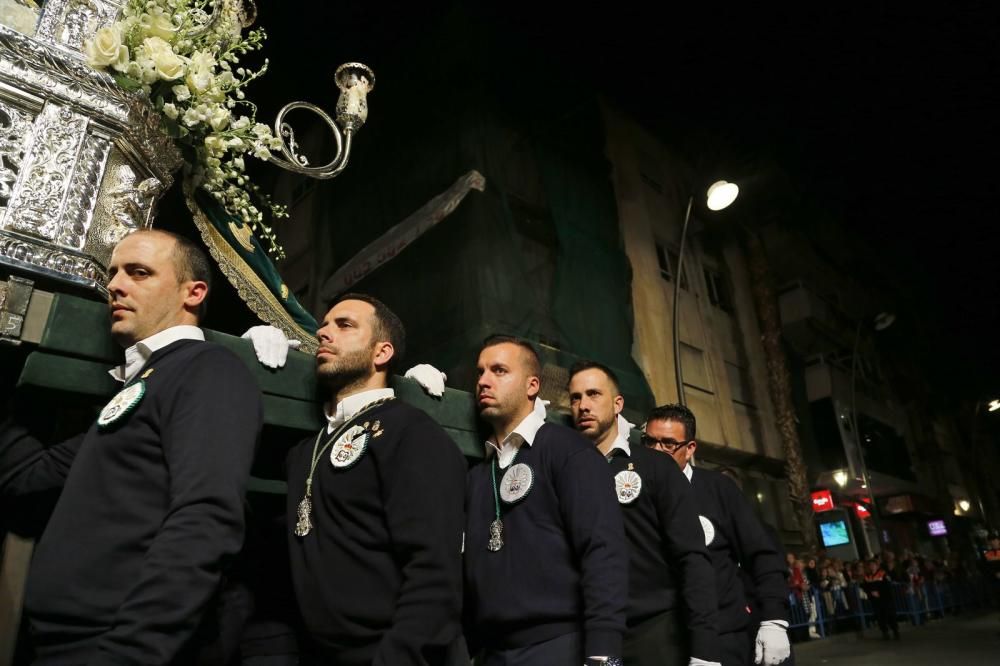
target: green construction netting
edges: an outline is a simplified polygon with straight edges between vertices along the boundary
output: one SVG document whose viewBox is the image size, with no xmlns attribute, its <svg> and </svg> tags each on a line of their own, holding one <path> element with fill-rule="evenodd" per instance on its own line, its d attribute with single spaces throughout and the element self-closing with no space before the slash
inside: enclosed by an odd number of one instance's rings
<svg viewBox="0 0 1000 666">
<path fill-rule="evenodd" d="M 583 85 L 559 84 L 541 75 L 545 67 L 526 54 L 521 62 L 514 62 L 490 46 L 503 36 L 465 14 L 439 26 L 437 35 L 422 35 L 398 60 L 382 64 L 368 125 L 358 134 L 350 167 L 337 179 L 316 185 L 310 208 L 293 210 L 293 224 L 310 224 L 311 281 L 304 304 L 319 316 L 332 292 L 322 282 L 366 245 L 474 168 L 486 176 L 486 193 L 471 192 L 454 213 L 353 288 L 379 297 L 400 314 L 409 332 L 409 351 L 405 363 L 430 362 L 447 371 L 452 387 L 472 388 L 475 351 L 485 335 L 495 332 L 517 334 L 539 343 L 547 362 L 565 368 L 576 358 L 592 358 L 610 365 L 620 376 L 628 407 L 638 413 L 651 406 L 651 391 L 631 357 L 632 327 L 628 265 L 621 240 L 598 100 Z M 549 379 L 561 385 L 566 379 L 557 372 Z M 308 210 L 308 220 L 294 218 Z"/>
</svg>

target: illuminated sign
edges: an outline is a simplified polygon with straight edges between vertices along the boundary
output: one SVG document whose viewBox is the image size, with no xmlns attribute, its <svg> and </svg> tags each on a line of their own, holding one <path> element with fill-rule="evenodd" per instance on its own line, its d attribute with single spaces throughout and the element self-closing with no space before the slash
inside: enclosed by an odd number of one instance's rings
<svg viewBox="0 0 1000 666">
<path fill-rule="evenodd" d="M 833 510 L 834 506 L 833 499 L 829 490 L 820 490 L 811 493 L 812 499 L 812 508 L 816 513 Z"/>
</svg>

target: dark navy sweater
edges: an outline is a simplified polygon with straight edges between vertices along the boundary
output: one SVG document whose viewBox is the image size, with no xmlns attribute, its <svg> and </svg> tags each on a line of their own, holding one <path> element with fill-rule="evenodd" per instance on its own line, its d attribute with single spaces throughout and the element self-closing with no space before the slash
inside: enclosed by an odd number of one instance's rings
<svg viewBox="0 0 1000 666">
<path fill-rule="evenodd" d="M 431 417 L 412 406 L 395 399 L 356 416 L 348 425 L 368 426 L 370 434 L 363 455 L 348 469 L 333 466 L 329 449 L 320 456 L 312 484 L 313 530 L 303 538 L 293 534 L 316 439 L 314 435 L 293 448 L 288 454 L 288 522 L 291 571 L 298 604 L 318 658 L 331 666 L 363 664 L 378 666 L 421 666 L 442 664 L 460 636 L 462 511 L 466 463 L 457 446 Z M 331 436 L 324 427 L 319 447 Z"/>
<path fill-rule="evenodd" d="M 614 449 L 609 463 L 613 474 L 628 470 L 630 464 L 643 481 L 639 495 L 633 502 L 621 505 L 629 545 L 630 565 L 628 623 L 633 626 L 659 613 L 676 609 L 683 611 L 693 656 L 710 661 L 716 658 L 715 640 L 717 631 L 716 590 L 715 578 L 697 515 L 694 495 L 686 478 L 670 457 L 641 446 L 631 446 L 629 456 L 622 449 Z"/>
<path fill-rule="evenodd" d="M 28 577 L 25 606 L 40 664 L 192 664 L 193 637 L 217 590 L 228 563 L 242 547 L 244 531 L 244 496 L 263 414 L 257 382 L 242 361 L 224 347 L 208 342 L 180 340 L 154 352 L 144 367 L 145 394 L 133 412 L 106 428 L 92 427 L 86 434 L 47 449 L 23 429 L 9 423 L 0 429 L 0 494 L 17 497 L 63 486 L 60 498 L 36 549 Z"/>
<path fill-rule="evenodd" d="M 573 632 L 582 632 L 584 656 L 617 656 L 621 654 L 628 586 L 628 556 L 622 521 L 609 466 L 590 441 L 569 428 L 547 423 L 539 429 L 531 446 L 523 443 L 513 463 L 529 465 L 535 479 L 527 495 L 514 505 L 501 504 L 505 546 L 497 552 L 488 552 L 489 524 L 496 518 L 491 473 L 493 456 L 469 471 L 466 490 L 465 597 L 466 634 L 472 648 L 506 649 L 527 646 Z M 505 470 L 497 468 L 498 484 Z"/>
<path fill-rule="evenodd" d="M 744 495 L 732 480 L 717 472 L 694 467 L 691 482 L 698 513 L 712 523 L 714 534 L 708 546 L 716 576 L 719 610 L 720 633 L 745 630 L 749 623 L 748 596 L 742 581 L 743 574 L 754 582 L 754 604 L 761 620 L 788 620 L 786 565 L 773 540 L 767 532 Z"/>
</svg>

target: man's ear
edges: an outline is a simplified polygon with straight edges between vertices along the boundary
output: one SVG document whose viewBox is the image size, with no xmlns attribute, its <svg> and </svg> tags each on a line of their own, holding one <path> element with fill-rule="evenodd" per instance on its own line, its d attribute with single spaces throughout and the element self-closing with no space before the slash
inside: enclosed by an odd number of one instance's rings
<svg viewBox="0 0 1000 666">
<path fill-rule="evenodd" d="M 391 342 L 386 341 L 376 342 L 373 357 L 373 363 L 378 370 L 384 369 L 390 362 L 394 356 L 394 348 Z"/>
<path fill-rule="evenodd" d="M 540 381 L 539 377 L 533 375 L 528 377 L 526 383 L 526 387 L 528 398 L 533 400 L 540 393 Z"/>
<path fill-rule="evenodd" d="M 197 310 L 208 294 L 208 286 L 206 282 L 194 280 L 184 283 L 185 294 L 183 302 L 184 306 L 193 312 Z"/>
</svg>

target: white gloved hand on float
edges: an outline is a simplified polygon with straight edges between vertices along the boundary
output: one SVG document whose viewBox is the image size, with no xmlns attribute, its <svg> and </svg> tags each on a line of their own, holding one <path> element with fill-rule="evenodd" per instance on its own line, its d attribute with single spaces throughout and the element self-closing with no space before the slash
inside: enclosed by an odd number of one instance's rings
<svg viewBox="0 0 1000 666">
<path fill-rule="evenodd" d="M 260 325 L 249 328 L 241 337 L 251 341 L 258 361 L 266 367 L 274 369 L 282 367 L 286 364 L 288 349 L 299 349 L 301 341 L 288 339 L 284 332 L 275 327 L 267 325 Z"/>
<path fill-rule="evenodd" d="M 404 377 L 412 379 L 418 383 L 429 395 L 436 397 L 442 397 L 445 389 L 446 374 L 429 364 L 419 364 L 406 371 Z"/>
</svg>

